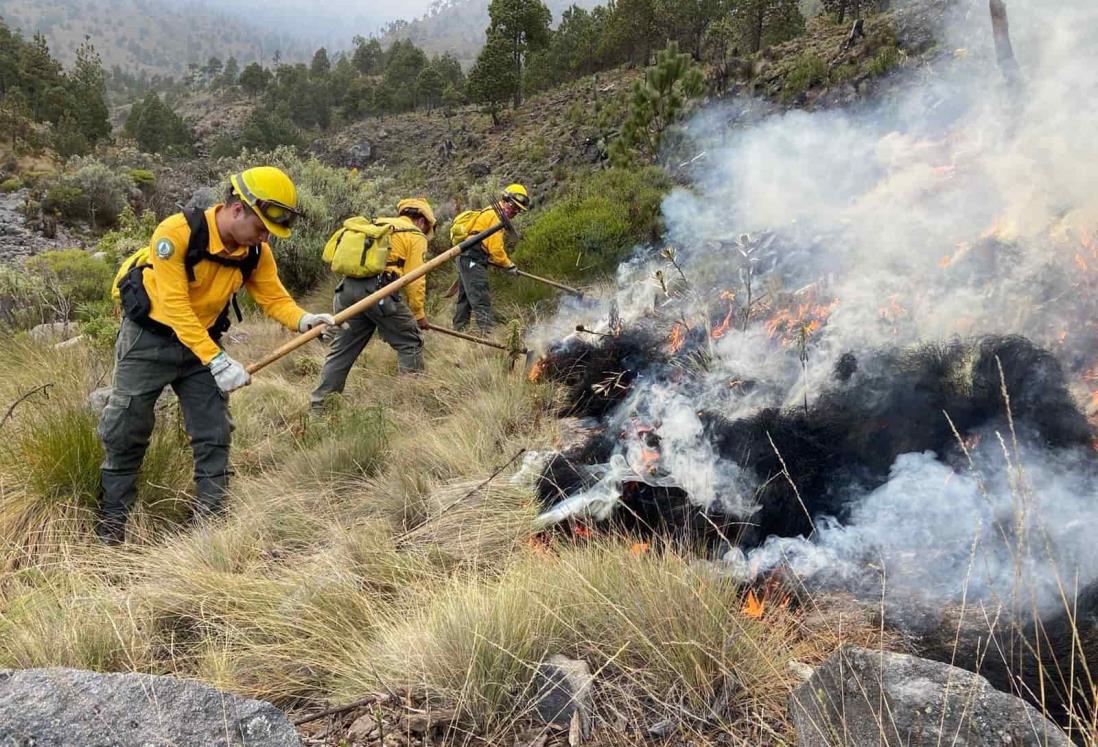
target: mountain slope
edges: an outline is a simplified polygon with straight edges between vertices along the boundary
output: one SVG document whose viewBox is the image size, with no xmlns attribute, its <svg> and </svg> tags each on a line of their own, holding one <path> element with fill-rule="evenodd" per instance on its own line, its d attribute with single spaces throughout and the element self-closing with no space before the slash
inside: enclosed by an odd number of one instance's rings
<svg viewBox="0 0 1098 747">
<path fill-rule="evenodd" d="M 449 52 L 456 55 L 466 66 L 472 63 L 484 42 L 484 33 L 489 21 L 488 12 L 489 0 L 441 0 L 434 4 L 430 12 L 408 23 L 393 24 L 382 39 L 383 45 L 398 39 L 410 39 L 430 54 Z M 554 24 L 559 21 L 562 12 L 573 4 L 587 9 L 606 3 L 601 0 L 546 0 L 546 4 L 552 13 Z"/>
<path fill-rule="evenodd" d="M 211 11 L 194 12 L 180 5 L 151 0 L 0 0 L 0 15 L 9 26 L 20 29 L 27 37 L 39 30 L 46 36 L 51 52 L 66 64 L 72 61 L 75 51 L 86 35 L 90 37 L 107 70 L 116 65 L 128 72 L 177 76 L 186 71 L 189 63 L 204 64 L 210 56 L 216 55 L 223 61 L 234 55 L 242 66 L 255 59 L 269 63 L 276 50 L 286 59 L 306 59 L 313 49 L 296 37 L 279 31 L 283 26 L 261 29 L 225 14 Z"/>
</svg>

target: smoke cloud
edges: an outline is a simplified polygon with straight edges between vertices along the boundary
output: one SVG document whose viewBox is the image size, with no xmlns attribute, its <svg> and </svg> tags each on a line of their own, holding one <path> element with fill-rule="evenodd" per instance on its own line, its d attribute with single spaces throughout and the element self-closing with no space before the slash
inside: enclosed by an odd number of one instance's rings
<svg viewBox="0 0 1098 747">
<path fill-rule="evenodd" d="M 598 499 L 601 516 L 624 478 L 683 488 L 697 505 L 749 518 L 759 478 L 715 450 L 697 416 L 702 409 L 735 421 L 767 407 L 790 408 L 808 404 L 825 388 L 843 354 L 993 334 L 1023 334 L 1054 353 L 1064 366 L 1079 404 L 1095 415 L 1089 378 L 1098 360 L 1098 140 L 1098 5 L 1089 0 L 1013 0 L 1009 6 L 1015 50 L 1025 78 L 1019 89 L 1008 86 L 996 64 L 986 1 L 962 0 L 941 18 L 939 55 L 933 63 L 911 67 L 873 103 L 848 110 L 777 112 L 747 123 L 759 107 L 736 102 L 707 107 L 686 128 L 690 154 L 706 154 L 689 165 L 690 189 L 676 189 L 663 204 L 668 254 L 646 248 L 619 269 L 614 292 L 601 302 L 570 302 L 536 333 L 541 342 L 568 339 L 578 322 L 596 331 L 641 325 L 705 336 L 698 362 L 688 370 L 648 372 L 607 419 L 607 432 L 620 434 L 613 469 L 586 494 Z M 1070 587 L 1098 579 L 1095 453 L 1051 451 L 1038 443 L 1013 444 L 1002 432 L 984 434 L 979 475 L 943 462 L 940 453 L 898 455 L 887 483 L 872 490 L 847 485 L 852 510 L 842 522 L 820 517 L 812 538 L 775 538 L 746 558 L 755 572 L 784 563 L 806 579 L 864 589 L 867 563 L 881 569 L 874 586 L 930 599 L 981 598 L 1055 604 L 1061 582 Z M 582 514 L 585 491 L 570 498 L 569 512 Z"/>
</svg>

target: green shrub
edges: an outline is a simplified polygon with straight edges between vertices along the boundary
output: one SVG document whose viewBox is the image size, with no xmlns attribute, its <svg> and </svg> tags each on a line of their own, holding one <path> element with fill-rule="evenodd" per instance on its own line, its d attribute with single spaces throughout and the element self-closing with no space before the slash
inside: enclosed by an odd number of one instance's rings
<svg viewBox="0 0 1098 747">
<path fill-rule="evenodd" d="M 152 170 L 135 168 L 128 171 L 129 175 L 136 185 L 142 192 L 149 193 L 155 190 L 156 182 L 156 176 Z"/>
<path fill-rule="evenodd" d="M 52 301 L 50 291 L 43 277 L 25 272 L 6 265 L 0 265 L 0 320 L 5 326 L 15 329 L 26 329 L 38 324 L 55 320 L 58 315 Z"/>
<path fill-rule="evenodd" d="M 105 233 L 96 244 L 96 251 L 106 253 L 108 266 L 116 267 L 124 259 L 142 247 L 147 246 L 157 225 L 156 215 L 150 211 L 145 211 L 138 217 L 131 206 L 126 205 L 119 217 L 117 227 Z"/>
<path fill-rule="evenodd" d="M 42 277 L 58 298 L 60 306 L 68 313 L 62 314 L 68 319 L 72 311 L 81 305 L 108 300 L 113 274 L 111 266 L 93 257 L 81 248 L 60 251 L 48 251 L 29 259 L 25 265 L 28 273 Z"/>
<path fill-rule="evenodd" d="M 94 347 L 105 350 L 110 350 L 113 346 L 120 327 L 120 318 L 116 310 L 116 305 L 113 300 L 103 299 L 98 301 L 82 304 L 76 310 L 76 317 L 79 322 L 80 332 Z"/>
<path fill-rule="evenodd" d="M 91 159 L 78 159 L 75 171 L 64 176 L 47 191 L 43 207 L 68 219 L 86 219 L 96 226 L 111 226 L 117 221 L 124 208 L 137 191 L 133 178 L 127 173 L 116 173 L 107 165 Z"/>
<path fill-rule="evenodd" d="M 82 189 L 73 183 L 61 183 L 48 188 L 43 201 L 43 209 L 49 212 L 57 214 L 67 218 L 75 218 L 84 216 L 87 212 L 88 206 L 88 200 Z"/>
<path fill-rule="evenodd" d="M 7 193 L 11 193 L 23 188 L 24 184 L 20 178 L 13 176 L 0 183 L 0 192 Z"/>
<path fill-rule="evenodd" d="M 874 57 L 869 62 L 867 66 L 867 72 L 874 77 L 882 76 L 898 65 L 900 61 L 900 53 L 897 47 L 891 45 L 880 49 Z"/>
<path fill-rule="evenodd" d="M 826 62 L 815 54 L 807 53 L 800 56 L 787 74 L 781 96 L 783 100 L 790 101 L 800 94 L 821 83 L 826 82 L 828 72 Z"/>
<path fill-rule="evenodd" d="M 639 244 L 656 239 L 659 233 L 659 212 L 662 199 L 670 184 L 663 171 L 649 167 L 637 170 L 617 168 L 607 170 L 590 177 L 544 211 L 533 215 L 533 223 L 526 228 L 512 258 L 526 271 L 564 281 L 589 281 L 594 276 L 609 274 Z M 518 303 L 530 304 L 552 297 L 556 291 L 534 281 L 499 278 L 496 284 L 501 287 L 504 297 Z"/>
<path fill-rule="evenodd" d="M 837 84 L 852 80 L 857 77 L 859 70 L 857 66 L 849 63 L 845 63 L 834 68 L 829 75 L 829 81 L 834 84 Z"/>
</svg>

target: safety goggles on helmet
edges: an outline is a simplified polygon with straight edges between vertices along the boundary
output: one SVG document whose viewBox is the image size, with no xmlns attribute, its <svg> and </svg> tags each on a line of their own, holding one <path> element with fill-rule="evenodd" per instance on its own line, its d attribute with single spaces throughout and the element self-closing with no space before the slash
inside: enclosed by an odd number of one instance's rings
<svg viewBox="0 0 1098 747">
<path fill-rule="evenodd" d="M 266 200 L 257 198 L 251 207 L 263 218 L 275 225 L 290 229 L 301 213 L 293 208 L 276 201 Z"/>
<path fill-rule="evenodd" d="M 504 192 L 504 198 L 518 207 L 523 210 L 529 209 L 530 203 L 530 199 L 527 195 L 515 192 Z"/>
</svg>

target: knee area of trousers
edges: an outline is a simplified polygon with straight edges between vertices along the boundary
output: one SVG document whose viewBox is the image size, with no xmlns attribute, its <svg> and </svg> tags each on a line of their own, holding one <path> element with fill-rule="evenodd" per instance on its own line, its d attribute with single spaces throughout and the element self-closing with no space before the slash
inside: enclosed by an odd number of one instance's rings
<svg viewBox="0 0 1098 747">
<path fill-rule="evenodd" d="M 155 412 L 146 413 L 136 407 L 133 396 L 112 392 L 98 422 L 97 433 L 108 453 L 125 453 L 144 448 L 148 443 L 152 431 L 155 425 Z"/>
</svg>

